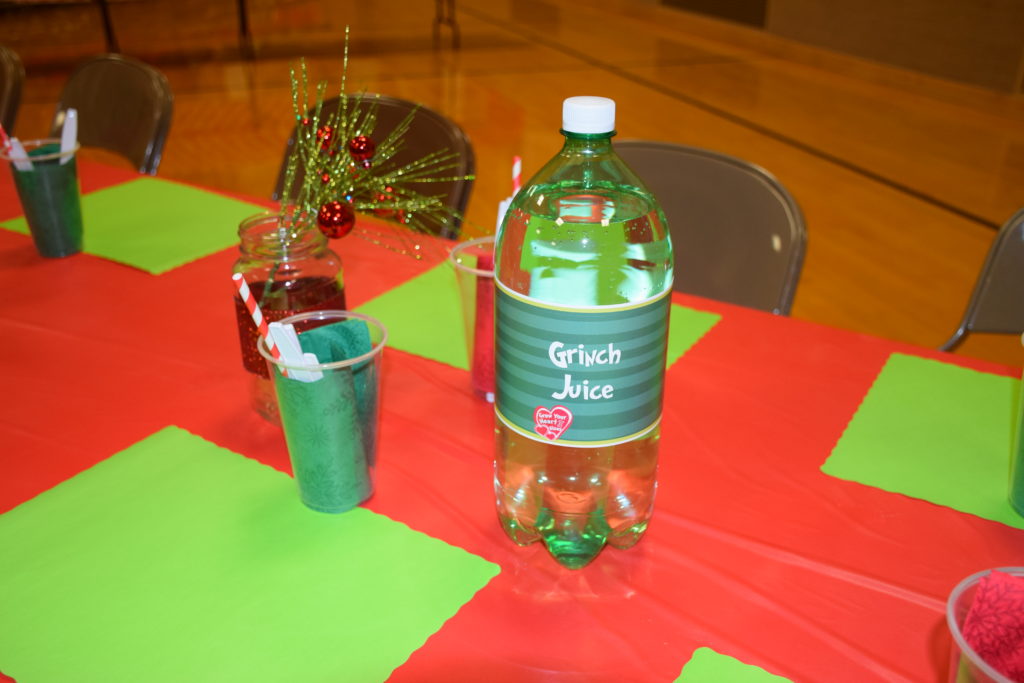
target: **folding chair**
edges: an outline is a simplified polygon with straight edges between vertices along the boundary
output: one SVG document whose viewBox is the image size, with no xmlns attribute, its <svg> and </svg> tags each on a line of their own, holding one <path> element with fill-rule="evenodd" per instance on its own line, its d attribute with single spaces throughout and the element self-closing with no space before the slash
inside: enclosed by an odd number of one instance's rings
<svg viewBox="0 0 1024 683">
<path fill-rule="evenodd" d="M 950 338 L 938 348 L 945 351 L 953 351 L 962 343 L 968 333 L 974 332 L 1020 335 L 1024 330 L 1024 209 L 1020 209 L 1002 226 L 989 250 L 962 318 L 957 328 Z"/>
<path fill-rule="evenodd" d="M 8 133 L 12 133 L 18 110 L 25 73 L 21 60 L 15 52 L 10 49 L 0 45 L 0 123 Z"/>
<path fill-rule="evenodd" d="M 141 173 L 156 175 L 169 130 L 173 112 L 173 95 L 166 79 L 161 72 L 137 60 L 117 54 L 108 54 L 93 58 L 77 66 L 63 88 L 51 129 L 51 135 L 59 135 L 67 108 L 75 108 L 78 112 L 78 137 L 82 145 L 103 148 L 125 157 L 135 165 Z"/>
<path fill-rule="evenodd" d="M 675 290 L 784 315 L 789 314 L 801 271 L 807 236 L 802 214 L 794 199 L 775 177 L 759 166 L 718 152 L 677 144 L 638 140 L 626 140 L 614 143 L 615 150 L 640 177 L 659 200 L 666 215 L 675 253 Z"/>
</svg>

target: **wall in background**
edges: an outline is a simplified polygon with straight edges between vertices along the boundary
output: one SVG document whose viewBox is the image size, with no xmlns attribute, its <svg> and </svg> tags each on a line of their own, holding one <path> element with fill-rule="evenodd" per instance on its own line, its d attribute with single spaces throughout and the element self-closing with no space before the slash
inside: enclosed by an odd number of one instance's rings
<svg viewBox="0 0 1024 683">
<path fill-rule="evenodd" d="M 809 44 L 949 79 L 1005 92 L 1024 93 L 1024 0 L 827 0 L 721 0 L 663 0 L 664 4 L 758 27 L 774 34 Z"/>
</svg>

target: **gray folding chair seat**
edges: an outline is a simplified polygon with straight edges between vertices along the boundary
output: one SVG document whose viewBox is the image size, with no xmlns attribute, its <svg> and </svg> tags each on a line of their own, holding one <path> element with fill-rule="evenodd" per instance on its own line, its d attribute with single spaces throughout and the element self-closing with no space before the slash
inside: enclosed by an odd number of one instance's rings
<svg viewBox="0 0 1024 683">
<path fill-rule="evenodd" d="M 161 72 L 137 60 L 117 54 L 107 54 L 89 60 L 77 66 L 63 88 L 52 125 L 51 135 L 59 135 L 67 108 L 75 108 L 78 112 L 78 135 L 81 145 L 102 148 L 121 155 L 133 163 L 141 173 L 156 175 L 170 126 L 173 112 L 173 95 L 166 79 Z"/>
<path fill-rule="evenodd" d="M 615 150 L 641 178 L 658 199 L 666 215 L 675 253 L 674 290 L 785 315 L 790 312 L 806 249 L 806 230 L 802 214 L 795 200 L 774 176 L 754 164 L 714 151 L 670 143 L 636 140 L 614 142 Z"/>
<path fill-rule="evenodd" d="M 971 332 L 1020 335 L 1024 330 L 1024 208 L 1013 215 L 1000 229 L 989 250 L 962 318 L 956 330 L 947 341 L 940 346 L 941 350 L 952 351 L 962 343 L 967 334 Z"/>
<path fill-rule="evenodd" d="M 467 135 L 455 122 L 427 107 L 402 99 L 382 95 L 362 94 L 362 100 L 374 100 L 377 104 L 376 124 L 372 138 L 381 141 L 402 122 L 411 111 L 416 110 L 408 130 L 402 137 L 403 147 L 392 157 L 397 164 L 412 162 L 432 152 L 447 151 L 456 154 L 456 167 L 444 172 L 444 176 L 459 178 L 451 181 L 423 183 L 407 183 L 410 189 L 427 196 L 441 196 L 446 206 L 463 215 L 468 204 L 474 180 L 460 178 L 474 173 L 475 159 L 472 145 Z M 424 220 L 427 230 L 454 239 L 461 230 L 461 218 L 445 224 Z M 288 159 L 295 142 L 294 130 L 287 144 L 272 199 L 281 200 Z M 336 112 L 341 100 L 336 97 L 324 101 L 321 113 L 321 121 Z M 358 96 L 350 96 L 349 108 Z"/>
</svg>

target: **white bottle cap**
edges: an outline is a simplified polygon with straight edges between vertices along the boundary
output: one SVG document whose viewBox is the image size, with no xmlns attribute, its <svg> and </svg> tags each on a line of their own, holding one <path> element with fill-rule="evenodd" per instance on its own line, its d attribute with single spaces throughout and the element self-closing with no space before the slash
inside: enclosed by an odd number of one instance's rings
<svg viewBox="0 0 1024 683">
<path fill-rule="evenodd" d="M 562 129 L 567 132 L 582 134 L 599 134 L 613 132 L 615 124 L 615 101 L 609 98 L 589 96 L 577 96 L 565 99 L 563 103 Z"/>
</svg>

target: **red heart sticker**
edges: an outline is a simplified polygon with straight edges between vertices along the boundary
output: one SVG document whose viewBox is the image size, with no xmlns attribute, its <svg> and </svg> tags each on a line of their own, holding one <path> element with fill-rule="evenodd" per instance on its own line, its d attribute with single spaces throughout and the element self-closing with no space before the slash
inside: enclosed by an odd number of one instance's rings
<svg viewBox="0 0 1024 683">
<path fill-rule="evenodd" d="M 538 405 L 534 413 L 535 431 L 546 438 L 553 441 L 557 439 L 568 429 L 572 422 L 573 416 L 570 410 L 564 406 L 558 405 L 550 409 Z"/>
</svg>

